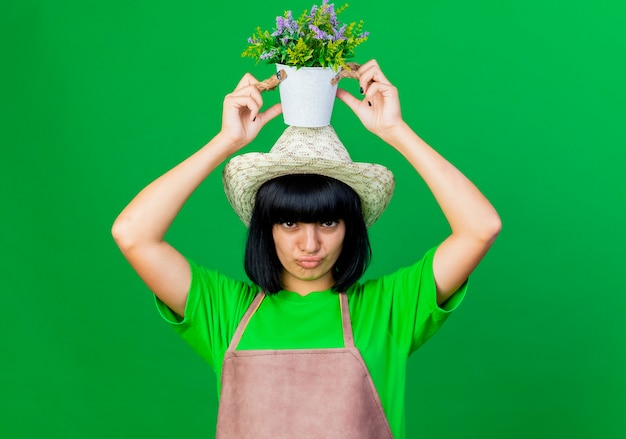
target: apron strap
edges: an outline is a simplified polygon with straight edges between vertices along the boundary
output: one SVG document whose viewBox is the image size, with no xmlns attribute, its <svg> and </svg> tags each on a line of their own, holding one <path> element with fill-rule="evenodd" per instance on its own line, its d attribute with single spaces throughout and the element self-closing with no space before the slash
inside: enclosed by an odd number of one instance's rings
<svg viewBox="0 0 626 439">
<path fill-rule="evenodd" d="M 260 291 L 255 297 L 253 301 L 239 323 L 228 347 L 228 351 L 234 351 L 238 345 L 242 337 L 244 331 L 249 321 L 252 316 L 256 311 L 260 305 L 265 296 L 264 292 Z"/>
<path fill-rule="evenodd" d="M 346 348 L 350 348 L 354 347 L 354 340 L 349 309 L 348 302 L 347 294 L 344 292 L 338 294 L 340 298 L 341 308 L 342 325 L 344 341 L 344 345 Z"/>
</svg>

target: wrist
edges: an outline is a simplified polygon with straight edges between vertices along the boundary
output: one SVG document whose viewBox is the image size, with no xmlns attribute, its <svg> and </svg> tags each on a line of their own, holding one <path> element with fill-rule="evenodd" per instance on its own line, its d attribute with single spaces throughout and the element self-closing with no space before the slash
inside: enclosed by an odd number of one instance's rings
<svg viewBox="0 0 626 439">
<path fill-rule="evenodd" d="M 219 154 L 223 156 L 223 160 L 227 158 L 231 155 L 243 148 L 247 143 L 241 139 L 235 136 L 232 136 L 227 133 L 221 130 L 206 146 L 214 150 Z"/>
<path fill-rule="evenodd" d="M 387 143 L 397 149 L 400 150 L 404 144 L 406 144 L 408 140 L 415 136 L 417 136 L 407 123 L 402 120 L 400 122 L 386 129 L 379 134 L 379 137 Z"/>
</svg>

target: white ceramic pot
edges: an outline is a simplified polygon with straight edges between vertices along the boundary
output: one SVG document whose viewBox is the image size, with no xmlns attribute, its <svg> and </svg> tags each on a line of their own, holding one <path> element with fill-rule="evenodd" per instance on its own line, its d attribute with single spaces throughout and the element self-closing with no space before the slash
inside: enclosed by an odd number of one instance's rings
<svg viewBox="0 0 626 439">
<path fill-rule="evenodd" d="M 335 100 L 337 85 L 332 85 L 331 80 L 339 73 L 328 67 L 304 67 L 297 69 L 292 66 L 277 64 L 277 71 L 284 69 L 288 76 L 279 85 L 280 98 L 282 104 L 284 121 L 287 125 L 305 127 L 321 127 L 329 125 Z"/>
</svg>

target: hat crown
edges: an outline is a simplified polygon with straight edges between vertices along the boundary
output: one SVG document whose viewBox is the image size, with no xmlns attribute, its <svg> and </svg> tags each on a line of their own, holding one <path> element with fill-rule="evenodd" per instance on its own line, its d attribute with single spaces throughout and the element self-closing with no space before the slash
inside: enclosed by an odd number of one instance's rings
<svg viewBox="0 0 626 439">
<path fill-rule="evenodd" d="M 283 133 L 269 152 L 271 155 L 278 155 L 286 157 L 311 158 L 342 162 L 352 162 L 351 158 L 347 150 L 338 138 L 332 126 L 327 126 L 319 128 L 307 128 L 290 126 Z"/>
<path fill-rule="evenodd" d="M 229 201 L 244 224 L 249 225 L 252 215 L 257 191 L 265 182 L 281 176 L 297 174 L 318 174 L 339 180 L 351 187 L 358 195 L 361 200 L 364 223 L 368 227 L 374 223 L 386 207 L 392 196 L 394 187 L 394 178 L 392 173 L 382 165 L 365 163 L 356 163 L 352 161 L 345 146 L 340 141 L 331 125 L 317 128 L 288 126 L 267 154 L 254 152 L 235 156 L 224 167 L 223 176 L 224 190 Z"/>
</svg>

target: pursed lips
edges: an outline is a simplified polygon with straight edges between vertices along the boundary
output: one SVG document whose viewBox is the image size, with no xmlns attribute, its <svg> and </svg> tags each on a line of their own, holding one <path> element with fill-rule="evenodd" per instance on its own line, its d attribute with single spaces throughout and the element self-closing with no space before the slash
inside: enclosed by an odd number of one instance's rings
<svg viewBox="0 0 626 439">
<path fill-rule="evenodd" d="M 304 268 L 309 269 L 314 268 L 318 266 L 322 260 L 322 258 L 320 257 L 301 257 L 296 259 L 297 264 L 303 267 Z"/>
</svg>

